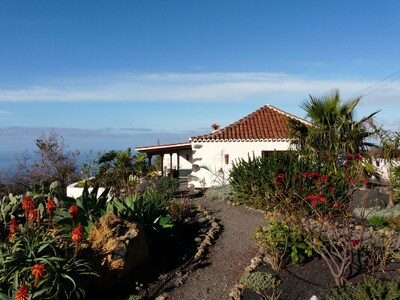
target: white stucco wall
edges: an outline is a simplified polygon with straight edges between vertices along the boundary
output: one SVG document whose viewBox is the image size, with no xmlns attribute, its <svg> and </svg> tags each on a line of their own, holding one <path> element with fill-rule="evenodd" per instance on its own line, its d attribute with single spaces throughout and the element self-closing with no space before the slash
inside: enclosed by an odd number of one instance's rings
<svg viewBox="0 0 400 300">
<path fill-rule="evenodd" d="M 179 151 L 179 170 L 191 170 L 192 168 L 192 162 L 191 164 L 192 158 L 192 150 L 185 150 L 183 151 Z M 165 154 L 163 159 L 163 163 L 164 171 L 167 170 L 168 173 L 170 170 L 170 159 L 171 155 L 169 154 Z M 177 170 L 177 154 L 173 152 L 172 157 L 172 168 L 173 170 Z"/>
<path fill-rule="evenodd" d="M 287 141 L 211 141 L 206 142 L 192 142 L 193 157 L 192 162 L 192 172 L 189 178 L 189 185 L 198 188 L 215 186 L 227 183 L 229 178 L 229 172 L 232 167 L 232 163 L 241 158 L 247 159 L 248 155 L 253 156 L 253 152 L 256 157 L 261 156 L 262 151 L 283 151 L 289 149 L 291 143 Z M 225 155 L 229 155 L 229 159 L 228 164 L 225 163 Z"/>
<path fill-rule="evenodd" d="M 389 178 L 389 173 L 390 165 L 388 161 L 384 159 L 380 158 L 375 158 L 371 161 L 373 161 L 373 165 L 377 168 L 376 169 L 380 174 L 383 180 L 388 180 Z M 400 165 L 400 161 L 394 161 L 392 162 L 393 166 L 398 166 Z"/>
</svg>

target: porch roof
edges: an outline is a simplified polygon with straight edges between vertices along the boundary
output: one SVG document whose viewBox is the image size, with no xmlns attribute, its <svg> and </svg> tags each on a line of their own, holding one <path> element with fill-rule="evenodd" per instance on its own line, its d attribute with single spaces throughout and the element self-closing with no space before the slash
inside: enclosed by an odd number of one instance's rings
<svg viewBox="0 0 400 300">
<path fill-rule="evenodd" d="M 168 144 L 159 145 L 151 146 L 145 146 L 135 147 L 135 150 L 141 153 L 145 153 L 151 155 L 167 154 L 176 153 L 179 151 L 184 150 L 191 150 L 191 142 L 182 142 L 184 143 Z"/>
</svg>

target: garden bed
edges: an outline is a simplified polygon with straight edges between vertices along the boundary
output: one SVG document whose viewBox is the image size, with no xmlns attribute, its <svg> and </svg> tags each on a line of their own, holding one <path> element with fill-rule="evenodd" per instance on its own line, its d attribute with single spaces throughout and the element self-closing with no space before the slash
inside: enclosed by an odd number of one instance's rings
<svg viewBox="0 0 400 300">
<path fill-rule="evenodd" d="M 325 263 L 322 259 L 316 258 L 308 262 L 300 265 L 291 265 L 279 271 L 274 271 L 268 264 L 262 263 L 253 272 L 266 272 L 274 275 L 282 282 L 275 288 L 275 295 L 280 295 L 279 300 L 309 299 L 315 294 L 320 300 L 322 295 L 326 295 L 328 291 L 335 287 L 335 284 L 329 271 Z M 400 262 L 391 262 L 382 270 L 376 272 L 374 276 L 387 280 L 391 280 L 399 278 L 399 274 Z M 246 300 L 260 299 L 261 296 L 267 297 L 273 295 L 271 290 L 258 293 L 249 289 L 243 289 L 241 293 L 241 299 Z M 359 283 L 366 274 L 365 273 L 361 273 L 349 279 L 350 283 Z"/>
<path fill-rule="evenodd" d="M 201 263 L 203 255 L 207 252 L 207 247 L 211 245 L 213 238 L 216 237 L 219 230 L 219 226 L 209 212 L 198 206 L 192 205 L 191 213 L 183 223 L 176 225 L 169 230 L 165 230 L 161 233 L 155 233 L 148 237 L 151 260 L 148 264 L 132 271 L 131 274 L 110 288 L 106 289 L 100 289 L 94 286 L 88 294 L 88 298 L 93 299 L 135 299 L 135 294 L 138 299 L 153 299 L 157 296 L 182 284 L 185 278 L 195 267 Z"/>
</svg>

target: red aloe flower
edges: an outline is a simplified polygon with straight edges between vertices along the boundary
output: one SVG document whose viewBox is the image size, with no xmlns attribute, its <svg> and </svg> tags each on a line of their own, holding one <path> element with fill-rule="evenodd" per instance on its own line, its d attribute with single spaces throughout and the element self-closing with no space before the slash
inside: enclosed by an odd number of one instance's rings
<svg viewBox="0 0 400 300">
<path fill-rule="evenodd" d="M 55 201 L 52 198 L 48 199 L 48 200 L 46 204 L 46 208 L 49 214 L 51 214 L 55 211 L 56 207 L 56 205 Z"/>
<path fill-rule="evenodd" d="M 359 240 L 354 239 L 350 241 L 351 245 L 351 246 L 355 247 L 360 244 L 361 241 Z"/>
<path fill-rule="evenodd" d="M 357 154 L 355 157 L 356 160 L 362 161 L 363 160 L 363 156 L 361 154 Z"/>
<path fill-rule="evenodd" d="M 32 269 L 32 274 L 34 277 L 38 277 L 40 278 L 44 276 L 45 272 L 45 268 L 44 264 L 43 264 L 38 263 L 34 265 Z"/>
<path fill-rule="evenodd" d="M 71 237 L 73 242 L 78 243 L 84 238 L 83 227 L 80 223 L 79 224 L 72 232 Z"/>
<path fill-rule="evenodd" d="M 29 296 L 29 287 L 26 285 L 21 285 L 18 289 L 15 298 L 15 300 L 27 300 Z"/>
<path fill-rule="evenodd" d="M 18 224 L 15 218 L 11 218 L 10 225 L 9 229 L 10 233 L 14 234 L 15 233 L 19 230 Z"/>
<path fill-rule="evenodd" d="M 82 225 L 79 222 L 79 225 L 72 231 L 71 238 L 74 243 L 75 243 L 75 254 L 74 252 L 75 257 L 77 256 L 79 249 L 79 245 L 80 241 L 82 241 L 84 237 L 84 234 Z"/>
<path fill-rule="evenodd" d="M 23 201 L 22 203 L 22 207 L 26 214 L 31 210 L 35 208 L 35 204 L 31 198 L 32 197 L 26 196 Z"/>
<path fill-rule="evenodd" d="M 9 242 L 11 242 L 14 236 L 14 234 L 13 233 L 9 233 L 7 239 L 8 237 Z"/>
<path fill-rule="evenodd" d="M 77 216 L 78 212 L 78 206 L 76 205 L 71 205 L 71 207 L 69 209 L 70 215 L 75 218 Z"/>
<path fill-rule="evenodd" d="M 38 263 L 34 265 L 32 269 L 32 273 L 30 274 L 35 277 L 34 286 L 35 288 L 38 285 L 40 278 L 44 276 L 45 272 L 45 266 L 42 264 Z"/>
<path fill-rule="evenodd" d="M 278 174 L 277 178 L 280 179 L 285 179 L 286 177 L 287 176 L 283 173 L 279 173 L 281 174 Z"/>
<path fill-rule="evenodd" d="M 38 212 L 36 208 L 29 210 L 28 215 L 28 219 L 32 221 L 33 222 L 37 219 L 38 215 Z"/>
<path fill-rule="evenodd" d="M 366 179 L 362 179 L 361 182 L 362 183 L 365 185 L 369 184 L 368 183 L 368 180 Z"/>
<path fill-rule="evenodd" d="M 348 161 L 347 161 L 343 163 L 343 167 L 347 168 L 350 167 L 351 163 Z"/>
<path fill-rule="evenodd" d="M 348 159 L 353 159 L 354 157 L 354 155 L 350 153 L 347 153 L 346 156 Z"/>
</svg>

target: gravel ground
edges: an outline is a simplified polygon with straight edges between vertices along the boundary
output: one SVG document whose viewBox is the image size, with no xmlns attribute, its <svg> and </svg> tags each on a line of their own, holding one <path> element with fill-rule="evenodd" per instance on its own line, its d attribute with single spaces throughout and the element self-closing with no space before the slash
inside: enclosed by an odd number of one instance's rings
<svg viewBox="0 0 400 300">
<path fill-rule="evenodd" d="M 250 262 L 257 252 L 257 250 L 251 237 L 254 233 L 257 226 L 263 225 L 265 221 L 264 215 L 260 212 L 248 209 L 242 206 L 233 206 L 221 200 L 213 200 L 203 197 L 192 200 L 196 204 L 200 204 L 208 210 L 212 212 L 222 227 L 219 237 L 211 248 L 207 256 L 204 266 L 192 272 L 181 287 L 175 289 L 168 293 L 168 299 L 174 300 L 183 299 L 210 299 L 221 300 L 228 299 L 228 296 L 234 286 L 239 280 L 244 269 Z"/>
</svg>

